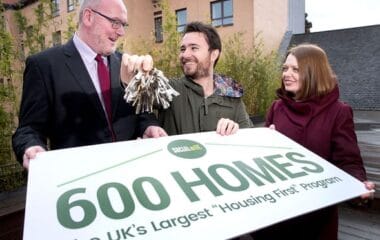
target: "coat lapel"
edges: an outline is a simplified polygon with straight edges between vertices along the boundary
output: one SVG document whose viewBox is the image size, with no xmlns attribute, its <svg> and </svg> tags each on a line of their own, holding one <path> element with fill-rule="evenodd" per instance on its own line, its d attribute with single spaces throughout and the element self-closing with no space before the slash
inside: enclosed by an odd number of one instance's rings
<svg viewBox="0 0 380 240">
<path fill-rule="evenodd" d="M 81 87 L 86 95 L 88 95 L 90 100 L 95 108 L 101 116 L 105 118 L 105 114 L 95 88 L 93 84 L 90 76 L 85 66 L 81 57 L 74 44 L 72 39 L 67 42 L 64 46 L 64 53 L 66 56 L 66 60 L 65 64 L 69 70 L 71 74 L 76 81 Z"/>
<path fill-rule="evenodd" d="M 120 78 L 120 68 L 121 58 L 119 54 L 114 53 L 109 56 L 109 65 L 111 80 L 111 86 L 112 102 L 111 107 L 112 105 L 112 116 L 114 115 L 119 103 L 120 98 L 122 98 L 122 92 L 123 94 Z"/>
</svg>

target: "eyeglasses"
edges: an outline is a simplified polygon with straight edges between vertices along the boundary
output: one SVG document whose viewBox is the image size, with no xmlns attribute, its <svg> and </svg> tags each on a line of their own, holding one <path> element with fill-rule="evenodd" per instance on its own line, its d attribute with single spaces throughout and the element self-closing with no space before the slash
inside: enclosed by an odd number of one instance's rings
<svg viewBox="0 0 380 240">
<path fill-rule="evenodd" d="M 120 29 L 118 28 L 123 27 L 125 30 L 129 25 L 128 23 L 124 23 L 119 20 L 109 17 L 95 10 L 91 9 L 90 10 L 101 16 L 109 21 L 112 25 L 111 25 L 113 29 Z"/>
</svg>

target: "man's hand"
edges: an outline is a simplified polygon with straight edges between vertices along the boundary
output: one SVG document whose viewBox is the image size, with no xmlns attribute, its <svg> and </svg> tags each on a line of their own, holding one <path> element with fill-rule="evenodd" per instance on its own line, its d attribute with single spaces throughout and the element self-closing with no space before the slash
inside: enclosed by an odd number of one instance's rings
<svg viewBox="0 0 380 240">
<path fill-rule="evenodd" d="M 45 152 L 46 150 L 40 146 L 32 146 L 28 148 L 27 148 L 23 156 L 23 167 L 27 169 L 28 170 L 29 168 L 30 160 L 35 159 L 37 153 L 41 152 Z"/>
<path fill-rule="evenodd" d="M 124 86 L 128 85 L 130 81 L 136 73 L 136 71 L 140 71 L 147 72 L 151 71 L 153 68 L 153 60 L 151 56 L 149 55 L 141 55 L 143 56 L 135 55 L 129 55 L 125 53 L 122 56 L 121 66 L 120 71 L 120 77 Z"/>
<path fill-rule="evenodd" d="M 168 135 L 164 129 L 160 127 L 156 126 L 148 126 L 144 132 L 143 137 L 144 138 L 156 138 L 161 137 L 168 136 Z"/>
<path fill-rule="evenodd" d="M 235 134 L 238 130 L 239 128 L 239 124 L 229 119 L 225 118 L 220 118 L 217 124 L 216 132 L 222 136 L 227 135 Z"/>
</svg>

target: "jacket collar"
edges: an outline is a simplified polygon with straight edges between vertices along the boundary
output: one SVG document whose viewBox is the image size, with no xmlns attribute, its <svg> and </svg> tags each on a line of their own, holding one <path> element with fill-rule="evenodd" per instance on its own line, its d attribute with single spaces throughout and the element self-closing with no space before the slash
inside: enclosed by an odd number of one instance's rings
<svg viewBox="0 0 380 240">
<path fill-rule="evenodd" d="M 215 74 L 213 75 L 214 83 L 214 94 L 219 96 L 223 96 L 235 98 L 241 98 L 243 95 L 243 90 L 242 86 L 233 79 L 229 77 L 222 75 Z M 199 94 L 199 95 L 204 96 L 203 90 L 202 87 L 191 79 L 186 77 L 186 79 L 185 84 Z"/>
<path fill-rule="evenodd" d="M 314 97 L 306 100 L 300 101 L 296 101 L 287 95 L 280 89 L 279 88 L 276 92 L 278 97 L 283 100 L 283 101 L 288 107 L 291 111 L 296 112 L 300 114 L 310 114 L 314 116 L 316 115 L 327 107 L 339 100 L 339 89 L 337 85 L 332 91 L 325 95 L 320 97 Z"/>
</svg>

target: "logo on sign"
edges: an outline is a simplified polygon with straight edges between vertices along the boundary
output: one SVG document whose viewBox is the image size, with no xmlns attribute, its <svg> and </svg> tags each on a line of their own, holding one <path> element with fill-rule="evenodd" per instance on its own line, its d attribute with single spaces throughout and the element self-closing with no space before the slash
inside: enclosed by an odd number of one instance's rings
<svg viewBox="0 0 380 240">
<path fill-rule="evenodd" d="M 182 139 L 180 140 L 175 140 L 168 144 L 168 151 L 172 154 L 178 157 L 189 159 L 192 159 L 199 158 L 205 155 L 207 151 L 205 147 L 201 144 L 195 141 Z"/>
</svg>

